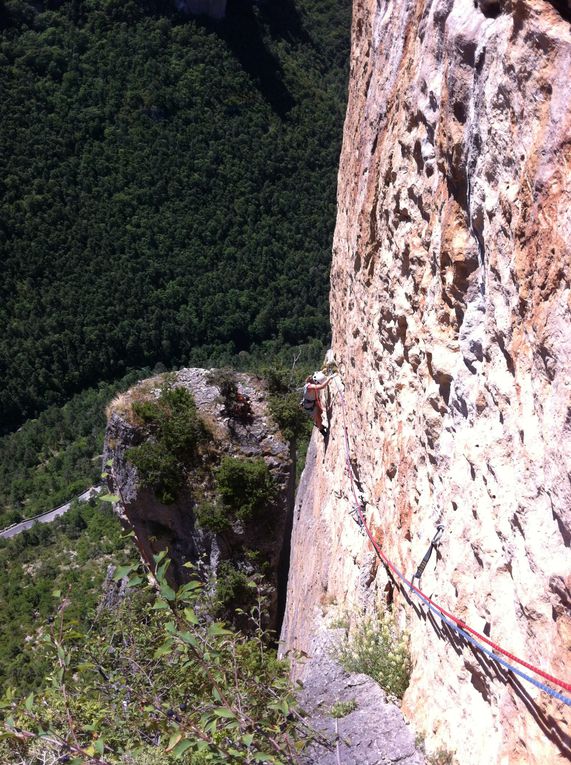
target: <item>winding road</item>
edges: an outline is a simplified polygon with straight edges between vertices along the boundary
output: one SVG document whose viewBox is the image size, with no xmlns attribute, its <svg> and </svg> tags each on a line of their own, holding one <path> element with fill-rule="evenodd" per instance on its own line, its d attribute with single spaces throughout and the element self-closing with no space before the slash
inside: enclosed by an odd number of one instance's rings
<svg viewBox="0 0 571 765">
<path fill-rule="evenodd" d="M 103 489 L 103 485 L 94 485 L 64 504 L 47 512 L 29 519 L 20 522 L 0 531 L 0 539 L 6 539 L 11 538 L 29 529 L 37 523 L 49 523 L 69 510 L 74 501 L 86 502 L 92 497 L 100 494 Z"/>
</svg>

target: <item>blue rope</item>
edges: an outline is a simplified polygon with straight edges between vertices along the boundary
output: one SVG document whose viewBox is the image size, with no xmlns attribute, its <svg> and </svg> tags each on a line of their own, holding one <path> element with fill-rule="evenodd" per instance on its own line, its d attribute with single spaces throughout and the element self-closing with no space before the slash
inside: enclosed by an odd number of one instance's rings
<svg viewBox="0 0 571 765">
<path fill-rule="evenodd" d="M 557 691 L 512 665 L 508 661 L 492 651 L 445 616 L 425 597 L 416 588 L 412 589 L 411 583 L 392 562 L 388 570 L 393 570 L 410 590 L 419 597 L 437 617 L 472 645 L 495 661 L 514 673 L 568 706 L 571 706 L 571 698 Z M 349 452 L 349 439 L 345 416 L 345 399 L 342 387 L 341 387 L 337 378 L 337 387 L 342 401 L 347 469 L 352 481 L 351 466 Z M 362 509 L 355 494 L 355 510 L 365 525 L 365 521 L 362 515 Z M 380 554 L 372 537 L 368 531 L 377 556 L 386 567 L 386 562 Z"/>
<path fill-rule="evenodd" d="M 571 699 L 522 671 L 511 664 L 503 658 L 493 652 L 446 617 L 423 596 L 413 590 L 412 592 L 419 597 L 438 618 L 445 623 L 468 642 L 497 662 L 551 696 L 569 706 L 571 706 Z M 404 583 L 409 583 L 406 578 L 393 563 L 394 570 Z"/>
</svg>

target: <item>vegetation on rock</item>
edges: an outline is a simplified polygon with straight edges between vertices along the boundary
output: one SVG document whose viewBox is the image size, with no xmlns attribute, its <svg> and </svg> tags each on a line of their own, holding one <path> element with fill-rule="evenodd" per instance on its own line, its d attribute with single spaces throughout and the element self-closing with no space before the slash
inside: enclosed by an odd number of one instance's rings
<svg viewBox="0 0 571 765">
<path fill-rule="evenodd" d="M 407 634 L 399 634 L 392 616 L 389 612 L 378 615 L 376 619 L 366 619 L 359 622 L 349 634 L 347 640 L 339 647 L 337 657 L 347 671 L 366 674 L 379 683 L 384 690 L 401 699 L 409 684 L 411 669 L 411 664 Z"/>
<path fill-rule="evenodd" d="M 277 494 L 276 484 L 265 461 L 261 458 L 255 459 L 242 459 L 234 457 L 224 457 L 220 465 L 214 472 L 214 500 L 199 502 L 195 510 L 197 521 L 204 528 L 219 533 L 229 528 L 233 521 L 247 522 L 251 520 L 260 520 L 263 514 L 275 499 Z"/>
<path fill-rule="evenodd" d="M 330 714 L 333 718 L 338 719 L 343 718 L 357 709 L 357 702 L 354 700 L 349 700 L 344 702 L 342 701 L 337 702 L 331 707 Z"/>
<path fill-rule="evenodd" d="M 136 467 L 142 485 L 151 487 L 163 503 L 168 504 L 174 502 L 177 494 L 184 482 L 186 471 L 198 463 L 200 447 L 208 440 L 208 430 L 199 415 L 193 397 L 189 391 L 181 387 L 170 387 L 166 384 L 156 400 L 137 401 L 133 403 L 133 412 L 143 424 L 146 437 L 142 444 L 128 450 L 128 458 Z"/>
<path fill-rule="evenodd" d="M 215 472 L 217 489 L 223 506 L 229 517 L 243 521 L 247 521 L 259 517 L 276 498 L 277 488 L 274 480 L 266 463 L 262 458 L 254 459 L 242 459 L 231 457 L 225 457 Z"/>
</svg>

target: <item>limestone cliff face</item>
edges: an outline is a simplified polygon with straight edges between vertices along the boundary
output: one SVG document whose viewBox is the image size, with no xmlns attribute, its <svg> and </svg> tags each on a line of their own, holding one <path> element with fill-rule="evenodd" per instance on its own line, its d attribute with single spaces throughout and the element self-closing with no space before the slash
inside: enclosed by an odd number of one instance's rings
<svg viewBox="0 0 571 765">
<path fill-rule="evenodd" d="M 176 373 L 170 384 L 191 391 L 200 414 L 210 430 L 213 445 L 204 465 L 181 489 L 174 503 L 163 504 L 150 487 L 142 486 L 136 468 L 128 459 L 129 449 L 141 443 L 146 437 L 140 425 L 133 421 L 132 402 L 156 399 L 164 382 L 160 377 L 144 381 L 111 403 L 106 435 L 104 461 L 110 463 L 108 481 L 110 490 L 120 496 L 115 508 L 126 527 L 134 531 L 142 557 L 152 565 L 152 556 L 166 549 L 172 561 L 171 572 L 175 584 L 188 580 L 188 570 L 183 566 L 187 561 L 196 564 L 205 577 L 216 577 L 221 561 L 229 561 L 236 568 L 250 575 L 258 571 L 252 557 L 263 567 L 270 606 L 271 627 L 276 628 L 283 612 L 281 585 L 280 567 L 288 564 L 284 557 L 289 551 L 289 509 L 292 503 L 295 473 L 289 450 L 269 412 L 267 391 L 259 378 L 243 374 L 235 375 L 238 391 L 249 398 L 251 414 L 247 422 L 229 416 L 217 385 L 217 370 L 183 369 Z M 195 517 L 195 509 L 217 459 L 225 456 L 265 459 L 279 491 L 271 507 L 266 508 L 263 518 L 233 522 L 229 529 L 216 533 L 201 527 Z M 194 485 L 192 480 L 201 480 L 201 485 Z"/>
<path fill-rule="evenodd" d="M 440 604 L 514 654 L 569 682 L 571 643 L 571 27 L 552 5 L 540 1 L 430 0 L 355 0 L 349 101 L 339 175 L 338 208 L 331 281 L 332 346 L 343 372 L 353 461 L 368 502 L 367 517 L 388 556 L 411 577 L 440 522 L 446 526 L 438 560 L 433 556 L 422 578 L 422 589 Z M 570 709 L 527 683 L 511 682 L 486 657 L 455 640 L 418 604 L 412 609 L 378 563 L 349 513 L 352 506 L 345 471 L 339 399 L 333 396 L 330 443 L 315 440 L 295 511 L 292 565 L 283 647 L 309 650 L 322 615 L 337 604 L 357 615 L 393 600 L 400 623 L 410 630 L 414 670 L 403 708 L 432 749 L 447 748 L 465 765 L 489 763 L 557 763 L 571 758 Z"/>
</svg>

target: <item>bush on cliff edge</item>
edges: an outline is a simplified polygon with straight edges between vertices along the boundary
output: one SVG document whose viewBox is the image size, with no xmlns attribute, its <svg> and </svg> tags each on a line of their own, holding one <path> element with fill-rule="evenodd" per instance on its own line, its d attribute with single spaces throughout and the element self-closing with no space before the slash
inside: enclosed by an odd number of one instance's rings
<svg viewBox="0 0 571 765">
<path fill-rule="evenodd" d="M 189 391 L 183 388 L 164 387 L 157 400 L 133 402 L 133 410 L 138 419 L 143 423 L 148 439 L 140 445 L 129 450 L 127 456 L 137 469 L 142 485 L 152 488 L 161 502 L 168 504 L 172 503 L 183 484 L 186 469 L 197 464 L 200 458 L 200 448 L 208 439 L 208 430 L 199 416 L 194 398 Z"/>
</svg>

